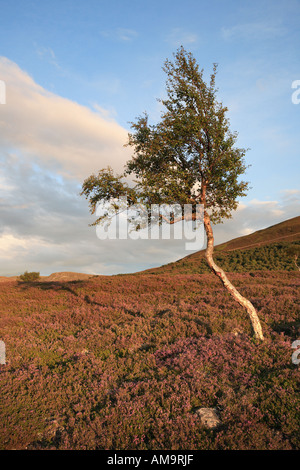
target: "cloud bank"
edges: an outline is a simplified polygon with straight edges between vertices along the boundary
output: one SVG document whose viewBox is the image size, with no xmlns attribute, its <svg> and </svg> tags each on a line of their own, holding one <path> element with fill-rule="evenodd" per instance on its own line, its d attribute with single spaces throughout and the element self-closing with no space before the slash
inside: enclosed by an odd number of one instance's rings
<svg viewBox="0 0 300 470">
<path fill-rule="evenodd" d="M 53 171 L 57 172 L 65 177 L 77 178 L 81 180 L 96 170 L 111 165 L 117 171 L 121 171 L 125 162 L 128 158 L 128 150 L 123 147 L 127 140 L 127 131 L 115 122 L 104 118 L 102 112 L 96 112 L 69 100 L 53 94 L 39 86 L 29 75 L 8 59 L 0 57 L 0 78 L 6 83 L 6 105 L 2 105 L 0 109 L 0 134 L 1 148 L 8 151 L 19 149 L 27 160 L 38 162 Z"/>
</svg>

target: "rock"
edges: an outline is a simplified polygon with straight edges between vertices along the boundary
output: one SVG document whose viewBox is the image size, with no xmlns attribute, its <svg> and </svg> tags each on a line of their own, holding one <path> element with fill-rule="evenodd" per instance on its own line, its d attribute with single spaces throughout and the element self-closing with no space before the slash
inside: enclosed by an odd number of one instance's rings
<svg viewBox="0 0 300 470">
<path fill-rule="evenodd" d="M 29 443 L 26 447 L 27 450 L 32 450 L 49 448 L 51 449 L 57 447 L 57 443 L 60 441 L 62 433 L 64 432 L 65 428 L 59 425 L 59 423 L 56 419 L 52 418 L 45 418 L 45 426 L 42 432 L 37 433 L 36 440 Z"/>
<path fill-rule="evenodd" d="M 233 330 L 233 334 L 236 336 L 242 335 L 244 333 L 242 329 L 238 328 L 234 328 Z"/>
<path fill-rule="evenodd" d="M 200 417 L 201 421 L 202 424 L 206 427 L 210 429 L 214 429 L 218 427 L 221 423 L 221 421 L 218 415 L 217 410 L 216 408 L 200 408 L 196 410 L 196 414 Z"/>
<path fill-rule="evenodd" d="M 48 419 L 47 421 L 46 419 L 47 425 L 44 430 L 43 435 L 43 437 L 50 440 L 56 437 L 61 432 L 63 428 L 60 427 L 58 421 L 55 419 Z"/>
</svg>

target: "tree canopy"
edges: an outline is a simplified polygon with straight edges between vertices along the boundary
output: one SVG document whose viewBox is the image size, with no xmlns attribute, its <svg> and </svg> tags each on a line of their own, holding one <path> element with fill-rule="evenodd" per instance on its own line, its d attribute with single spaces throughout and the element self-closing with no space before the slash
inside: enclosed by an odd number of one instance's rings
<svg viewBox="0 0 300 470">
<path fill-rule="evenodd" d="M 160 100 L 164 109 L 159 124 L 149 124 L 149 116 L 145 113 L 137 118 L 136 122 L 130 123 L 133 132 L 129 133 L 127 145 L 133 148 L 133 156 L 127 163 L 123 174 L 115 177 L 111 168 L 101 170 L 98 175 L 93 175 L 86 179 L 83 185 L 82 194 L 89 197 L 92 213 L 99 201 L 108 201 L 112 198 L 126 194 L 129 204 L 141 202 L 148 208 L 152 204 L 203 204 L 207 210 L 213 223 L 219 222 L 224 218 L 228 218 L 237 206 L 237 197 L 244 196 L 249 183 L 239 180 L 240 175 L 244 173 L 246 168 L 244 161 L 245 149 L 235 147 L 237 134 L 230 131 L 230 123 L 226 114 L 228 110 L 217 99 L 215 81 L 218 66 L 214 64 L 208 86 L 203 78 L 204 70 L 200 70 L 195 58 L 181 47 L 175 55 L 174 63 L 167 59 L 163 68 L 167 75 L 166 89 L 167 95 L 166 99 Z M 136 179 L 134 185 L 127 183 L 125 178 L 133 174 Z"/>
</svg>

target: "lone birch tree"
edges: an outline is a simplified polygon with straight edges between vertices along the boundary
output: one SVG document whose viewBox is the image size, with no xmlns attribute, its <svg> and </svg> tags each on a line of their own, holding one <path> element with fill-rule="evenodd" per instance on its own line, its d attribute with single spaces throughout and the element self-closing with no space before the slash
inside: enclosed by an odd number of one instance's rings
<svg viewBox="0 0 300 470">
<path fill-rule="evenodd" d="M 264 339 L 260 322 L 256 310 L 251 302 L 239 293 L 222 269 L 213 260 L 214 240 L 212 224 L 220 223 L 224 219 L 229 218 L 238 205 L 238 198 L 246 195 L 248 183 L 239 179 L 247 167 L 244 161 L 246 150 L 235 146 L 237 139 L 237 133 L 231 131 L 229 119 L 226 115 L 228 110 L 216 97 L 217 89 L 215 83 L 217 68 L 215 63 L 208 85 L 203 78 L 204 70 L 200 70 L 193 55 L 181 47 L 174 55 L 174 61 L 166 60 L 163 69 L 167 75 L 166 88 L 166 98 L 160 101 L 163 107 L 160 122 L 154 125 L 150 124 L 147 112 L 140 116 L 131 126 L 132 132 L 128 134 L 128 141 L 126 145 L 133 149 L 133 156 L 127 163 L 123 174 L 115 177 L 111 168 L 103 169 L 96 175 L 92 175 L 84 181 L 81 194 L 86 196 L 89 200 L 91 212 L 95 213 L 97 202 L 126 195 L 130 204 L 142 203 L 150 212 L 152 204 L 193 205 L 201 204 L 204 209 L 203 221 L 207 238 L 206 259 L 209 266 L 235 300 L 248 311 L 255 337 L 260 340 Z M 134 175 L 136 179 L 133 186 L 126 182 L 126 177 Z M 169 223 L 175 223 L 178 219 L 170 216 Z M 105 215 L 98 218 L 94 224 L 101 223 Z M 192 217 L 197 217 L 194 210 Z"/>
<path fill-rule="evenodd" d="M 300 255 L 300 249 L 299 245 L 293 245 L 288 248 L 287 253 L 289 256 L 293 257 L 293 261 L 297 270 L 300 271 L 300 267 L 298 266 L 297 261 Z"/>
</svg>

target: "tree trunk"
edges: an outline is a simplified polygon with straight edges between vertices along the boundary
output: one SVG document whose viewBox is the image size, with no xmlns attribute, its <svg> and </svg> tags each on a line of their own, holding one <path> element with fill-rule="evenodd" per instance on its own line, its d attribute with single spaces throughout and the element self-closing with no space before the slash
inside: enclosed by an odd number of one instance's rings
<svg viewBox="0 0 300 470">
<path fill-rule="evenodd" d="M 209 216 L 205 210 L 204 213 L 204 224 L 207 237 L 206 259 L 210 268 L 220 279 L 225 287 L 238 303 L 246 309 L 249 315 L 254 333 L 255 337 L 263 342 L 264 338 L 260 322 L 256 310 L 250 301 L 241 295 L 228 279 L 225 273 L 221 268 L 217 266 L 213 259 L 214 242 L 213 231 L 211 225 Z"/>
</svg>

